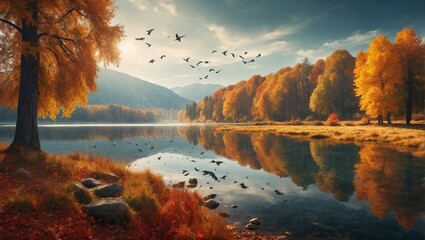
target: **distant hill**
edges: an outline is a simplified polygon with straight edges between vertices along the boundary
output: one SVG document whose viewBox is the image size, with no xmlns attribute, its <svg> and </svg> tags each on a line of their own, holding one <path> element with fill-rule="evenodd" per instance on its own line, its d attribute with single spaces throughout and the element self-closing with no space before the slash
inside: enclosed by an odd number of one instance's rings
<svg viewBox="0 0 425 240">
<path fill-rule="evenodd" d="M 194 101 L 198 101 L 202 99 L 206 96 L 209 96 L 217 90 L 225 87 L 223 85 L 215 84 L 205 84 L 195 83 L 183 87 L 179 87 L 171 88 L 172 91 L 185 98 L 190 99 Z"/>
<path fill-rule="evenodd" d="M 140 79 L 129 75 L 108 69 L 100 68 L 99 75 L 97 81 L 98 89 L 96 93 L 89 95 L 89 104 L 94 105 L 115 104 L 133 107 L 141 109 L 150 108 L 179 109 L 184 108 L 187 104 L 192 102 L 192 101 L 178 95 L 169 89 Z"/>
</svg>

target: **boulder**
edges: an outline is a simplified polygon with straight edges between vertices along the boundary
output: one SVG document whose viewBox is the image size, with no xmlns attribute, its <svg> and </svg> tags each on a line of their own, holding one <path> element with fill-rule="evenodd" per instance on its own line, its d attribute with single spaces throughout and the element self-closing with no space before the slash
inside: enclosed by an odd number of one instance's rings
<svg viewBox="0 0 425 240">
<path fill-rule="evenodd" d="M 119 178 L 120 177 L 115 174 L 110 172 L 106 172 L 108 173 L 96 173 L 92 174 L 92 178 L 93 176 L 94 178 L 103 180 L 107 182 L 116 182 Z"/>
<path fill-rule="evenodd" d="M 117 197 L 121 195 L 124 189 L 124 188 L 121 184 L 115 183 L 111 183 L 113 184 L 102 185 L 97 187 L 93 189 L 94 194 L 98 197 L 100 198 L 113 197 Z"/>
<path fill-rule="evenodd" d="M 93 188 L 98 186 L 101 185 L 101 182 L 95 179 L 91 178 L 85 178 L 87 179 L 83 179 L 81 182 L 82 185 L 87 188 Z"/>
<path fill-rule="evenodd" d="M 230 215 L 228 213 L 224 212 L 219 212 L 219 214 L 218 212 L 219 216 L 225 218 L 230 217 Z"/>
<path fill-rule="evenodd" d="M 210 199 L 204 203 L 204 206 L 210 209 L 216 209 L 219 205 L 219 203 L 217 201 Z"/>
<path fill-rule="evenodd" d="M 180 181 L 182 182 L 179 182 L 175 184 L 172 185 L 173 188 L 184 188 L 185 185 L 185 181 Z"/>
<path fill-rule="evenodd" d="M 129 209 L 130 209 L 128 204 L 120 198 L 104 198 L 96 201 L 96 202 L 86 205 L 88 213 L 91 216 L 98 222 L 103 223 L 108 223 L 112 224 L 119 223 L 125 223 L 130 220 Z"/>
<path fill-rule="evenodd" d="M 232 207 L 230 208 L 237 208 L 238 206 L 234 204 L 230 206 Z"/>
<path fill-rule="evenodd" d="M 210 194 L 206 196 L 204 196 L 201 198 L 205 201 L 206 201 L 210 199 L 214 199 L 217 195 L 218 194 Z"/>
<path fill-rule="evenodd" d="M 261 225 L 261 223 L 259 219 L 260 218 L 253 218 L 248 222 L 250 223 L 259 226 L 257 225 Z"/>
<path fill-rule="evenodd" d="M 22 168 L 17 169 L 14 173 L 14 176 L 18 178 L 27 179 L 31 179 L 32 177 L 31 173 L 29 173 L 26 169 Z"/>
<path fill-rule="evenodd" d="M 73 193 L 75 199 L 80 203 L 87 204 L 91 203 L 92 199 L 92 197 L 90 193 L 82 184 L 78 182 L 74 182 L 71 186 L 71 189 Z"/>
<path fill-rule="evenodd" d="M 249 223 L 244 227 L 249 230 L 254 230 L 260 228 L 256 225 L 251 223 Z"/>
</svg>

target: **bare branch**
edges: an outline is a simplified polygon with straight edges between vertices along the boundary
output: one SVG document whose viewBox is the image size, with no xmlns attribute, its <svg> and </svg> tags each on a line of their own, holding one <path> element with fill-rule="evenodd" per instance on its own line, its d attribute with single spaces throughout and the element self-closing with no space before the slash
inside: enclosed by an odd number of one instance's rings
<svg viewBox="0 0 425 240">
<path fill-rule="evenodd" d="M 19 32 L 22 33 L 22 29 L 12 22 L 2 18 L 0 18 L 0 22 L 1 22 L 5 23 L 14 28 Z"/>
</svg>

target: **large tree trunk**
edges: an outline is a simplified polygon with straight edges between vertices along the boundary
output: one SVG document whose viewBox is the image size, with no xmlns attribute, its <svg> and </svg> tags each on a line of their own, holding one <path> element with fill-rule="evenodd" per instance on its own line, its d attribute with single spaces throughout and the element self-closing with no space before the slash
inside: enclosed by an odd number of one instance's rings
<svg viewBox="0 0 425 240">
<path fill-rule="evenodd" d="M 38 111 L 37 113 L 38 101 L 38 84 L 40 63 L 38 45 L 38 25 L 37 27 L 38 10 L 37 5 L 39 0 L 35 0 L 27 2 L 27 7 L 32 14 L 33 21 L 30 22 L 23 19 L 22 26 L 22 39 L 24 44 L 29 44 L 32 48 L 36 49 L 35 53 L 26 54 L 23 49 L 23 54 L 21 54 L 21 71 L 18 104 L 17 118 L 15 136 L 10 148 L 11 149 L 15 149 L 18 147 L 24 147 L 36 150 L 41 150 L 40 146 L 37 121 Z"/>
</svg>

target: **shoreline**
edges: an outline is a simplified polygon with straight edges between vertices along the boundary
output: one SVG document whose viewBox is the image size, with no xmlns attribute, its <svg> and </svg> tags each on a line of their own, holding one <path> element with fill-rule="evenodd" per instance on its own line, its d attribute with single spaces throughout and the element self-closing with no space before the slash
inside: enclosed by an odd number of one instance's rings
<svg viewBox="0 0 425 240">
<path fill-rule="evenodd" d="M 273 132 L 279 135 L 311 141 L 315 140 L 326 139 L 330 141 L 341 142 L 350 142 L 360 146 L 371 143 L 382 144 L 402 152 L 408 152 L 417 157 L 425 160 L 425 124 L 420 124 L 408 126 L 399 124 L 386 125 L 380 126 L 376 125 L 352 126 L 343 125 L 337 126 L 333 126 L 295 125 L 291 125 L 288 123 L 275 123 L 262 125 L 254 124 L 239 126 L 221 126 L 214 129 L 214 131 L 254 132 Z"/>
</svg>

